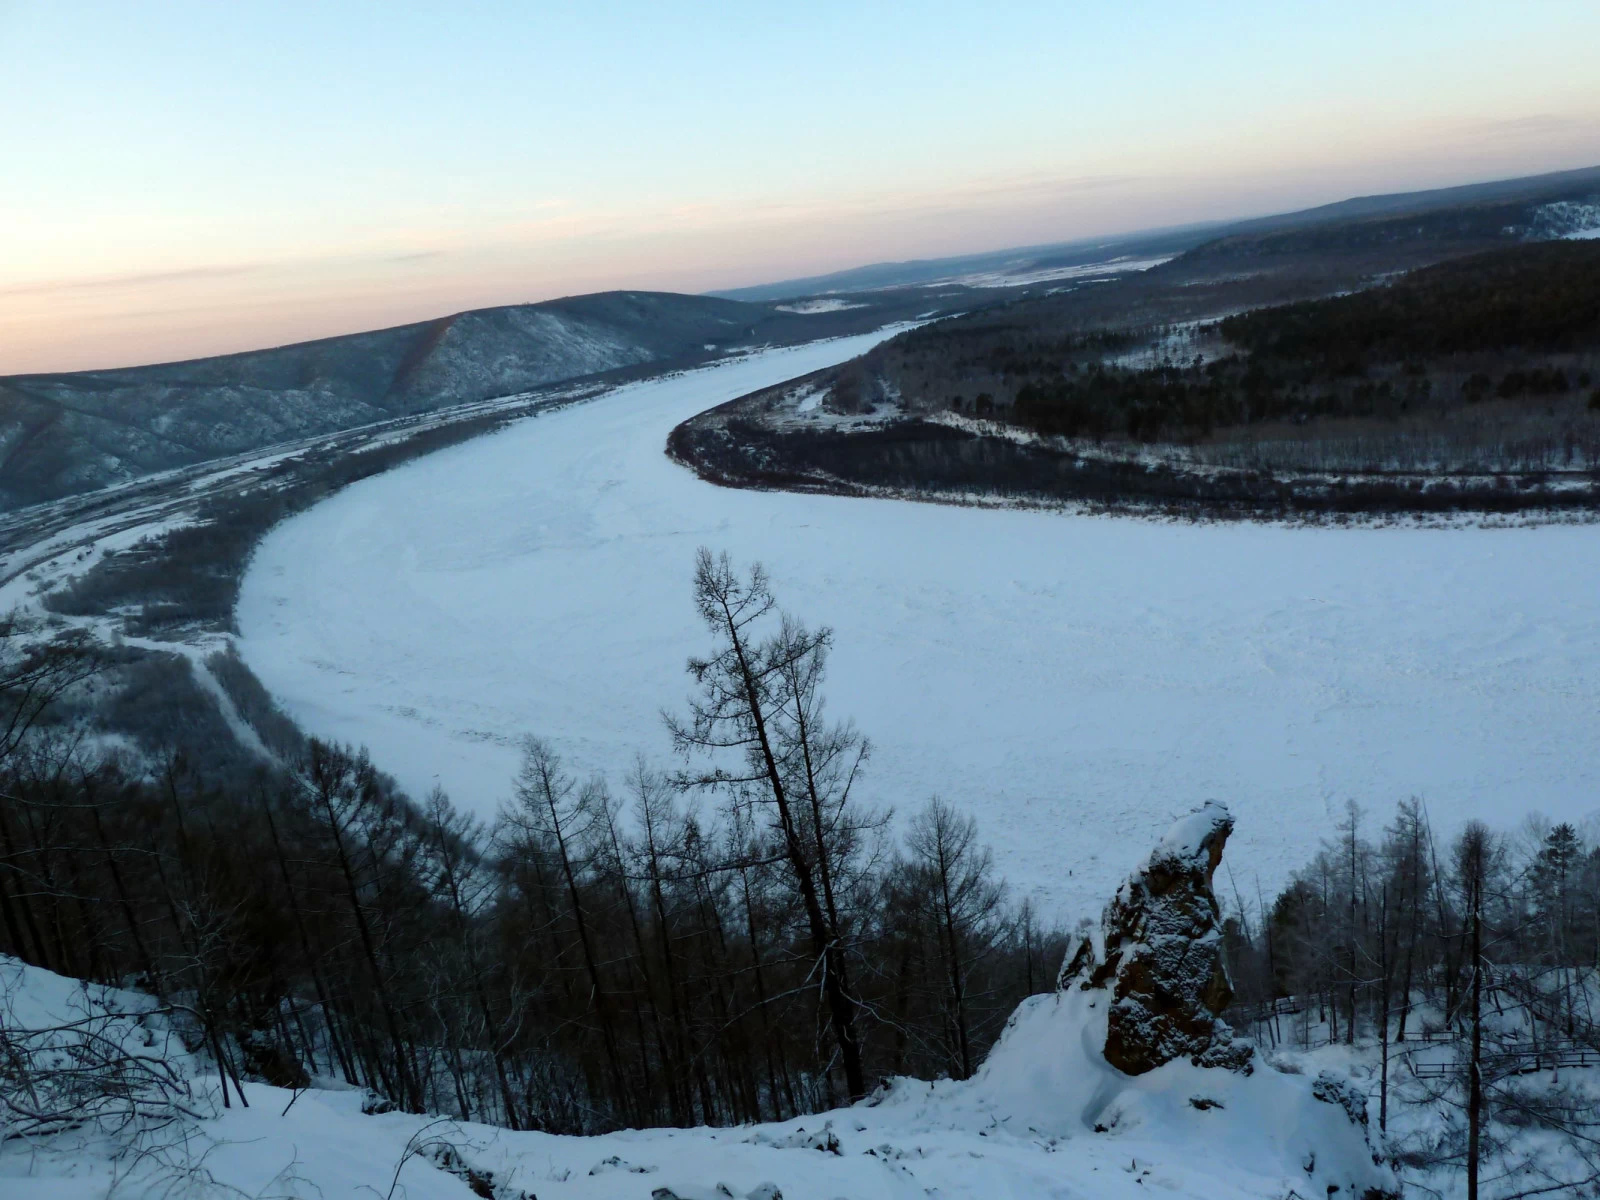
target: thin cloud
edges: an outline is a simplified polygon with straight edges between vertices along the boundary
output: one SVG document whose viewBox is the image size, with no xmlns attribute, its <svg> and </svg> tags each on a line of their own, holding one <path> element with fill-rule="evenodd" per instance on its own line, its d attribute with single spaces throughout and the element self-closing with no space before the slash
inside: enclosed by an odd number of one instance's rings
<svg viewBox="0 0 1600 1200">
<path fill-rule="evenodd" d="M 237 277 L 256 273 L 264 269 L 265 263 L 208 266 L 164 271 L 129 273 L 96 277 L 24 283 L 0 287 L 0 295 L 7 296 L 37 295 L 124 289 L 188 283 L 218 278 Z"/>
<path fill-rule="evenodd" d="M 1467 128 L 1471 133 L 1481 136 L 1505 138 L 1521 138 L 1531 136 L 1547 136 L 1574 133 L 1594 133 L 1593 121 L 1563 114 L 1546 113 L 1471 123 Z"/>
</svg>

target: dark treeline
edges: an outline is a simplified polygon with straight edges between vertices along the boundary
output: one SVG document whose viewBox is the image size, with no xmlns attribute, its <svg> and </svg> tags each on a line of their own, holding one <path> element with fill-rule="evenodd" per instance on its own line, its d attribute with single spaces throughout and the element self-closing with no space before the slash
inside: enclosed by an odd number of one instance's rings
<svg viewBox="0 0 1600 1200">
<path fill-rule="evenodd" d="M 414 804 L 360 752 L 311 741 L 293 765 L 241 777 L 206 772 L 180 751 L 151 767 L 95 753 L 49 707 L 96 666 L 83 644 L 9 654 L 2 689 L 12 721 L 0 798 L 0 951 L 65 974 L 145 987 L 189 1016 L 193 1040 L 222 1065 L 224 1099 L 243 1102 L 239 1078 L 296 1086 L 310 1073 L 338 1076 L 397 1106 L 536 1130 L 589 1131 L 626 1125 L 720 1123 L 782 1118 L 861 1096 L 887 1075 L 969 1076 L 1021 996 L 1051 987 L 1062 939 L 1039 929 L 1027 906 L 1009 906 L 972 821 L 937 799 L 910 817 L 899 840 L 855 791 L 869 745 L 853 727 L 827 716 L 820 689 L 832 636 L 779 612 L 760 568 L 745 575 L 702 552 L 695 596 L 712 638 L 710 653 L 691 662 L 692 698 L 668 724 L 682 756 L 668 772 L 637 762 L 618 785 L 574 778 L 548 744 L 530 738 L 507 800 L 489 823 L 464 814 L 440 791 Z"/>
<path fill-rule="evenodd" d="M 1600 333 L 1600 244 L 1579 239 L 1520 246 L 1420 269 L 1391 284 L 1333 298 L 1267 308 L 1226 318 L 1221 325 L 1225 337 L 1249 352 L 1301 359 L 1316 357 L 1334 366 L 1375 357 L 1391 360 L 1520 348 L 1550 351 L 1590 349 Z"/>
<path fill-rule="evenodd" d="M 672 430 L 668 451 L 707 480 L 725 486 L 879 496 L 886 489 L 907 496 L 936 500 L 996 498 L 1029 502 L 1072 502 L 1100 511 L 1221 519 L 1271 518 L 1338 521 L 1398 514 L 1513 514 L 1536 509 L 1550 514 L 1595 509 L 1600 493 L 1595 479 L 1563 487 L 1556 478 L 1500 475 L 1433 478 L 1405 474 L 1324 478 L 1272 472 L 1248 461 L 1196 472 L 1178 464 L 1113 455 L 1089 455 L 1045 444 L 1024 444 L 930 421 L 905 420 L 862 430 L 827 428 L 778 429 L 735 417 L 717 426 L 690 420 Z M 1593 450 L 1600 464 L 1599 440 Z"/>
<path fill-rule="evenodd" d="M 1518 247 L 1418 270 L 1390 284 L 1331 298 L 1262 308 L 1226 318 L 1215 327 L 1229 352 L 1183 362 L 1184 341 L 1168 336 L 1168 360 L 1136 370 L 1074 356 L 1045 371 L 1036 363 L 1012 364 L 1015 422 L 1040 433 L 1072 437 L 1124 437 L 1141 442 L 1202 440 L 1218 432 L 1277 422 L 1297 424 L 1333 420 L 1423 421 L 1436 433 L 1454 423 L 1477 430 L 1484 420 L 1460 411 L 1493 399 L 1538 405 L 1545 439 L 1567 437 L 1565 464 L 1590 467 L 1600 461 L 1600 438 L 1582 417 L 1595 377 L 1594 365 L 1600 346 L 1600 251 L 1587 242 L 1556 243 Z M 1575 412 L 1542 411 L 1546 400 L 1576 394 Z"/>
<path fill-rule="evenodd" d="M 1533 433 L 1564 444 L 1564 465 L 1590 468 L 1600 462 L 1600 438 L 1584 410 L 1600 408 L 1600 390 L 1593 390 L 1600 344 L 1600 249 L 1588 242 L 1559 242 L 1517 247 L 1425 268 L 1393 282 L 1337 297 L 1262 308 L 1225 318 L 1214 327 L 1222 343 L 1187 362 L 1183 355 L 1196 347 L 1171 331 L 1161 334 L 1165 360 L 1135 369 L 1072 352 L 1051 363 L 1011 358 L 990 363 L 1014 397 L 1009 418 L 1036 432 L 1056 436 L 1188 442 L 1263 424 L 1364 420 L 1422 423 L 1414 433 L 1480 432 L 1484 417 L 1465 411 L 1490 400 L 1517 401 L 1543 422 Z M 1557 414 L 1546 402 L 1571 394 L 1577 402 Z"/>
<path fill-rule="evenodd" d="M 1591 241 L 1517 245 L 1412 271 L 1387 282 L 1306 280 L 1302 297 L 1245 292 L 1213 295 L 1211 310 L 1133 303 L 1103 312 L 1056 311 L 1051 300 L 1025 303 L 909 331 L 833 373 L 840 411 L 856 411 L 852 397 L 869 390 L 899 398 L 911 412 L 943 409 L 1007 419 L 1044 434 L 1101 439 L 1189 441 L 1267 422 L 1335 417 L 1392 419 L 1490 398 L 1544 397 L 1571 392 L 1589 396 L 1600 346 L 1600 252 Z"/>
<path fill-rule="evenodd" d="M 1536 464 L 1533 469 L 1600 467 L 1600 390 L 1591 390 L 1600 354 L 1591 353 L 1576 363 L 1559 364 L 1518 356 L 1485 363 L 1481 356 L 1468 363 L 1348 363 L 1327 375 L 1301 362 L 1231 355 L 1206 362 L 1132 370 L 1073 362 L 1059 377 L 1023 383 L 1006 417 L 1016 424 L 1046 436 L 1192 444 L 1217 435 L 1276 424 L 1302 427 L 1317 421 L 1411 423 L 1405 432 L 1419 444 L 1446 434 L 1464 444 L 1495 437 L 1501 466 L 1527 466 L 1519 458 Z M 1550 409 L 1517 415 L 1528 428 L 1511 427 L 1506 414 L 1463 411 L 1488 400 L 1544 402 L 1553 397 L 1576 399 L 1559 414 Z M 1339 427 L 1320 426 L 1295 439 L 1315 444 L 1337 433 Z M 1421 454 L 1413 454 L 1406 465 L 1424 462 Z M 974 413 L 984 416 L 981 396 Z"/>
</svg>

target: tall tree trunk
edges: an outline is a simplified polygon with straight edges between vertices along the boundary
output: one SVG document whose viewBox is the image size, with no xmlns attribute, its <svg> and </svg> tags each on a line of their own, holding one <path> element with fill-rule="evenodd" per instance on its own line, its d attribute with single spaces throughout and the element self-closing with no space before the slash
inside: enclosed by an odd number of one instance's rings
<svg viewBox="0 0 1600 1200">
<path fill-rule="evenodd" d="M 626 1112 L 632 1109 L 631 1097 L 624 1083 L 615 1035 L 611 1021 L 609 1006 L 590 935 L 585 910 L 580 896 L 575 873 L 557 805 L 554 779 L 550 776 L 550 763 L 540 761 L 541 782 L 559 855 L 562 872 L 570 902 L 585 968 L 591 987 L 595 1009 L 601 1028 L 603 1044 L 615 1102 L 619 1110 Z"/>
<path fill-rule="evenodd" d="M 1388 947 L 1388 919 L 1387 884 L 1385 884 L 1382 897 L 1380 923 L 1380 1012 L 1379 1017 L 1380 1039 L 1380 1131 L 1387 1132 L 1389 1047 L 1390 995 L 1390 969 Z"/>
<path fill-rule="evenodd" d="M 378 958 L 375 942 L 359 895 L 352 862 L 346 848 L 343 832 L 327 786 L 316 786 L 315 791 L 327 819 L 348 901 L 357 929 L 369 975 L 395 1056 L 399 1100 L 412 1112 L 422 1112 L 424 1106 L 418 1082 L 411 1078 L 407 1048 Z"/>
<path fill-rule="evenodd" d="M 117 895 L 118 903 L 141 969 L 145 972 L 158 995 L 165 993 L 163 982 L 145 942 L 114 852 L 109 843 L 99 811 L 86 783 L 86 799 L 99 846 L 103 854 Z"/>
<path fill-rule="evenodd" d="M 966 1015 L 963 970 L 949 887 L 949 864 L 946 858 L 944 842 L 940 839 L 938 864 L 940 879 L 943 934 L 945 938 L 949 980 L 953 1003 L 953 1017 L 957 1037 L 961 1078 L 969 1078 L 972 1073 L 972 1060 Z"/>
<path fill-rule="evenodd" d="M 785 850 L 795 876 L 810 930 L 814 953 L 823 968 L 822 987 L 845 1075 L 848 1100 L 853 1103 L 865 1097 L 866 1089 L 861 1049 L 856 1031 L 852 1004 L 848 995 L 842 950 L 824 915 L 813 874 L 793 813 L 769 734 L 762 694 L 733 614 L 724 606 L 725 624 L 742 678 L 745 700 L 755 732 L 766 779 L 779 814 Z"/>
<path fill-rule="evenodd" d="M 15 902 L 33 945 L 32 962 L 48 970 L 57 970 L 39 929 L 27 891 L 19 889 Z M 0 805 L 0 844 L 16 873 L 22 874 L 21 857 L 16 846 L 4 805 Z"/>
<path fill-rule="evenodd" d="M 1468 1092 L 1467 1200 L 1478 1200 L 1482 1094 L 1482 1035 L 1481 959 L 1482 877 L 1474 877 L 1471 891 L 1471 930 L 1470 934 L 1471 976 L 1470 1011 L 1472 1024 Z"/>
<path fill-rule="evenodd" d="M 315 994 L 324 1016 L 324 1024 L 328 1038 L 330 1055 L 336 1058 L 347 1083 L 357 1084 L 356 1068 L 338 1034 L 333 1007 L 315 956 L 312 951 L 303 913 L 289 873 L 286 856 L 272 811 L 270 799 L 263 792 L 260 796 L 260 805 L 265 816 L 285 893 L 294 921 L 305 967 L 312 980 Z"/>
</svg>

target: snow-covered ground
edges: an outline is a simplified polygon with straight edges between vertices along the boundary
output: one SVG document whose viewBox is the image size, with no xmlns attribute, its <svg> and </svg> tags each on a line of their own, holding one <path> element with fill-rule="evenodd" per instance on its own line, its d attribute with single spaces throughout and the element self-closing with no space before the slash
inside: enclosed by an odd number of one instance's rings
<svg viewBox="0 0 1600 1200">
<path fill-rule="evenodd" d="M 864 303 L 850 301 L 840 298 L 819 298 L 799 301 L 793 303 L 776 305 L 775 310 L 803 315 L 817 315 L 867 307 Z"/>
<path fill-rule="evenodd" d="M 1143 271 L 1170 260 L 1170 256 L 1139 259 L 1123 257 L 1095 263 L 1036 269 L 1025 266 L 1012 270 L 1005 269 L 955 277 L 940 283 L 958 282 L 974 288 L 1000 288 Z"/>
<path fill-rule="evenodd" d="M 551 737 L 578 770 L 622 774 L 635 752 L 668 753 L 659 709 L 679 705 L 689 688 L 683 661 L 708 645 L 689 602 L 693 552 L 700 544 L 767 563 L 785 605 L 838 633 L 829 689 L 835 714 L 854 716 L 876 745 L 863 796 L 909 810 L 935 792 L 975 812 L 1006 876 L 1064 916 L 1096 914 L 1138 848 L 1203 797 L 1227 800 L 1239 822 L 1228 860 L 1239 892 L 1270 891 L 1315 848 L 1348 798 L 1386 814 L 1400 797 L 1421 795 L 1442 828 L 1478 815 L 1505 827 L 1527 809 L 1582 820 L 1600 803 L 1600 527 L 1555 525 L 1515 529 L 1315 528 L 1173 523 L 717 489 L 664 457 L 663 440 L 673 424 L 719 402 L 861 353 L 873 337 L 754 354 L 701 371 L 647 382 L 428 457 L 350 488 L 270 534 L 246 579 L 238 615 L 245 660 L 309 732 L 370 745 L 376 760 L 419 794 L 438 779 L 464 807 L 488 814 L 507 793 L 520 733 Z"/>
<path fill-rule="evenodd" d="M 1576 201 L 1560 201 L 1540 206 L 1533 211 L 1530 232 L 1535 237 L 1553 237 L 1569 239 L 1589 239 L 1600 238 L 1600 198 Z"/>
<path fill-rule="evenodd" d="M 0 1194 L 11 1200 L 166 1200 L 174 1196 L 313 1200 L 364 1195 L 412 1200 L 470 1200 L 468 1169 L 501 1200 L 645 1200 L 660 1189 L 679 1200 L 922 1200 L 929 1196 L 983 1200 L 995 1197 L 1120 1200 L 1151 1193 L 1216 1200 L 1352 1193 L 1351 1182 L 1385 1177 L 1372 1167 L 1362 1135 L 1336 1104 L 1311 1099 L 1308 1079 L 1264 1069 L 1249 1077 L 1175 1062 L 1132 1080 L 1109 1067 L 1098 1053 L 1106 1018 L 1084 996 L 1044 995 L 1023 1002 L 1004 1038 L 974 1079 L 965 1083 L 898 1080 L 873 1102 L 781 1124 L 723 1129 L 654 1129 L 585 1137 L 522 1133 L 407 1114 L 362 1115 L 362 1094 L 328 1081 L 298 1094 L 257 1082 L 243 1085 L 248 1107 L 220 1107 L 215 1072 L 205 1058 L 187 1054 L 146 996 L 94 988 L 0 957 L 0 997 L 11 1021 L 6 1036 L 92 1019 L 92 1030 L 176 1070 L 189 1118 L 142 1134 L 87 1124 L 50 1136 L 0 1137 Z M 11 1110 L 0 1110 L 0 1134 L 13 1132 Z M 77 1035 L 63 1030 L 58 1043 L 69 1047 Z M 0 1082 L 25 1100 L 13 1077 Z"/>
</svg>

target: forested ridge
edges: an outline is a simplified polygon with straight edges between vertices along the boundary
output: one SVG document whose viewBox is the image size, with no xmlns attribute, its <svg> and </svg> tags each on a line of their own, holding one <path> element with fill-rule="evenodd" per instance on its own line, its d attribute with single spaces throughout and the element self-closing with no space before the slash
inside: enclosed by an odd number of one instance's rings
<svg viewBox="0 0 1600 1200">
<path fill-rule="evenodd" d="M 1005 419 L 1042 434 L 1185 443 L 1272 423 L 1428 417 L 1437 421 L 1464 420 L 1463 409 L 1486 400 L 1524 401 L 1552 437 L 1571 430 L 1579 440 L 1573 451 L 1585 465 L 1600 451 L 1588 412 L 1600 412 L 1600 244 L 1577 241 L 1522 246 L 1437 265 L 1348 295 L 1256 309 L 1209 324 L 1161 329 L 1108 329 L 1064 336 L 1051 343 L 1014 345 L 992 336 L 960 350 L 951 370 L 978 369 L 1005 381 L 1000 393 L 950 394 L 944 403 L 957 411 Z M 901 351 L 885 348 L 885 359 L 938 347 L 944 332 L 935 325 Z M 1580 413 L 1556 415 L 1545 402 L 1551 397 L 1578 398 Z M 1321 432 L 1310 428 L 1299 436 L 1311 440 Z"/>
<path fill-rule="evenodd" d="M 790 413 L 778 391 L 760 394 L 688 421 L 673 434 L 672 451 L 707 477 L 726 484 L 869 492 L 876 488 L 946 499 L 978 495 L 1215 517 L 1590 510 L 1600 491 L 1600 242 L 1576 240 L 1517 245 L 1440 263 L 1332 295 L 1177 321 L 1176 298 L 1153 324 L 1095 323 L 1095 315 L 1031 301 L 910 331 L 809 384 L 825 394 L 805 420 Z M 1232 284 L 1212 287 L 1209 304 L 1222 305 Z M 1203 309 L 1202 298 L 1179 286 L 1172 293 Z"/>
<path fill-rule="evenodd" d="M 1389 284 L 1338 297 L 1263 309 L 1227 318 L 1220 323 L 1223 336 L 1250 353 L 1302 359 L 1316 357 L 1330 365 L 1514 349 L 1550 351 L 1592 349 L 1600 338 L 1600 243 L 1582 240 L 1523 246 L 1425 268 Z"/>
</svg>

